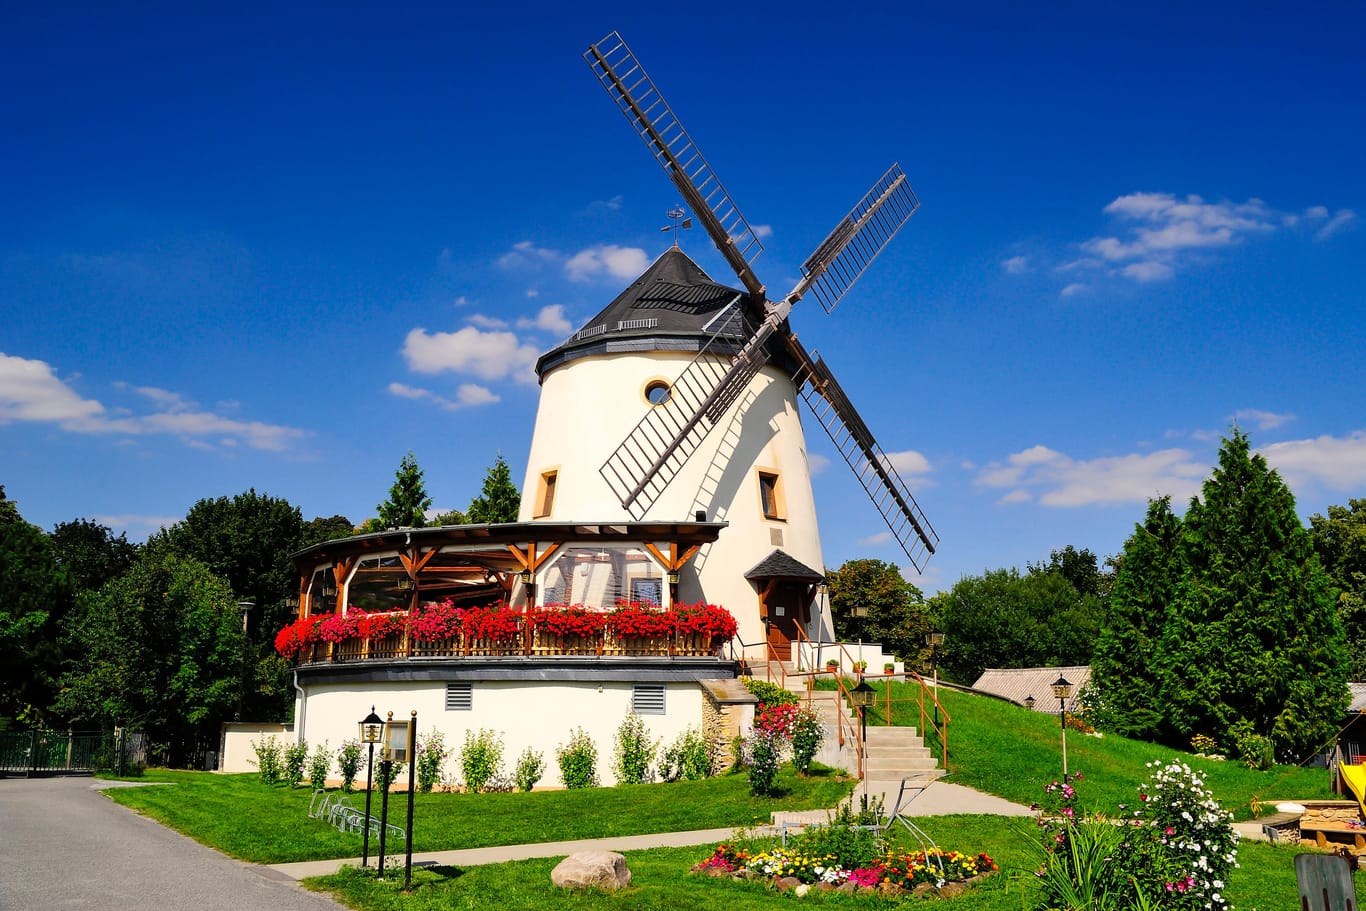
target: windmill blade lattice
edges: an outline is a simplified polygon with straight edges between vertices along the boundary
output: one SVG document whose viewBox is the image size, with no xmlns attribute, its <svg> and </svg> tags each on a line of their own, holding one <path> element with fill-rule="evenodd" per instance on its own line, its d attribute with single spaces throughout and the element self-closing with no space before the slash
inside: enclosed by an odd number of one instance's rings
<svg viewBox="0 0 1366 911">
<path fill-rule="evenodd" d="M 794 336 L 787 341 L 802 365 L 795 379 L 803 399 L 849 466 L 882 516 L 889 529 L 918 572 L 923 572 L 929 558 L 937 549 L 939 538 L 897 471 L 829 370 L 821 359 L 806 352 Z"/>
<path fill-rule="evenodd" d="M 671 385 L 668 405 L 652 407 L 600 468 L 599 472 L 626 510 L 636 519 L 641 519 L 769 358 L 767 343 L 772 331 L 765 323 L 756 334 L 744 320 L 737 303 L 731 305 L 729 314 L 721 319 L 721 326 Z"/>
<path fill-rule="evenodd" d="M 584 56 L 594 73 L 680 192 L 758 305 L 764 301 L 764 287 L 749 266 L 764 249 L 758 238 L 640 63 L 616 31 L 588 48 Z"/>
<path fill-rule="evenodd" d="M 894 164 L 837 226 L 802 266 L 804 277 L 790 297 L 801 297 L 809 290 L 829 313 L 919 207 L 919 202 L 899 164 Z"/>
</svg>

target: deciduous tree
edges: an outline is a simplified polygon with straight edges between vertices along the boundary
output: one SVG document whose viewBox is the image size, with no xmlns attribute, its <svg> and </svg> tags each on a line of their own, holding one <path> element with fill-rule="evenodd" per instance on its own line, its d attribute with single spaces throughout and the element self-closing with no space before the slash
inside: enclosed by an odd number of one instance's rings
<svg viewBox="0 0 1366 911">
<path fill-rule="evenodd" d="M 127 571 L 137 559 L 139 546 L 128 541 L 124 532 L 116 536 L 109 527 L 87 519 L 77 519 L 70 522 L 60 523 L 53 527 L 50 537 L 57 560 L 69 573 L 78 591 L 97 589 Z"/>
<path fill-rule="evenodd" d="M 925 649 L 925 635 L 930 627 L 922 591 L 903 578 L 897 566 L 875 559 L 857 559 L 845 562 L 840 568 L 827 574 L 831 609 L 836 635 L 840 640 L 878 642 L 887 650 L 905 660 L 918 661 Z M 867 611 L 865 616 L 856 616 L 858 611 Z"/>
<path fill-rule="evenodd" d="M 108 725 L 127 725 L 146 730 L 156 741 L 172 745 L 173 762 L 176 747 L 194 739 L 216 738 L 220 723 L 232 717 L 241 695 L 245 643 L 236 596 L 225 580 L 198 561 L 165 548 L 149 549 L 126 574 L 80 597 L 68 635 L 81 656 L 80 665 L 65 675 L 58 706 L 69 718 Z"/>
</svg>

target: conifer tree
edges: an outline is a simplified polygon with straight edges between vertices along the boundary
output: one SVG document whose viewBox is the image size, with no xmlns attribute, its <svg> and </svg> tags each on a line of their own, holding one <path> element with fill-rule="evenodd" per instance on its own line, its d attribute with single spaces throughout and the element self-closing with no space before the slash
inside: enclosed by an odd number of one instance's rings
<svg viewBox="0 0 1366 911">
<path fill-rule="evenodd" d="M 1171 511 L 1169 496 L 1150 501 L 1145 519 L 1127 540 L 1118 561 L 1105 622 L 1092 662 L 1092 683 L 1103 695 L 1102 710 L 1106 726 L 1120 734 L 1143 739 L 1158 739 L 1164 732 L 1164 716 L 1153 659 L 1161 640 L 1168 611 L 1182 574 L 1177 550 L 1182 523 Z"/>
<path fill-rule="evenodd" d="M 1346 506 L 1330 505 L 1325 516 L 1315 514 L 1310 520 L 1315 550 L 1338 591 L 1337 609 L 1346 631 L 1350 665 L 1350 680 L 1366 681 L 1366 498 L 1351 498 Z"/>
<path fill-rule="evenodd" d="M 1170 607 L 1156 661 L 1158 688 L 1171 726 L 1182 739 L 1197 733 L 1212 735 L 1227 747 L 1241 729 L 1272 738 L 1281 757 L 1296 758 L 1312 754 L 1332 736 L 1347 706 L 1347 662 L 1343 630 L 1332 601 L 1332 585 L 1312 549 L 1310 535 L 1296 516 L 1293 494 L 1260 455 L 1251 455 L 1247 436 L 1237 430 L 1221 446 L 1218 467 L 1203 485 L 1202 498 L 1193 498 L 1183 524 L 1179 552 L 1184 572 Z"/>
<path fill-rule="evenodd" d="M 520 504 L 520 493 L 512 481 L 508 464 L 500 453 L 491 467 L 487 470 L 480 496 L 473 499 L 465 513 L 465 520 L 470 524 L 516 523 Z"/>
<path fill-rule="evenodd" d="M 419 468 L 413 453 L 409 451 L 403 458 L 395 475 L 396 479 L 390 490 L 388 499 L 377 506 L 380 529 L 408 527 L 418 528 L 426 525 L 425 513 L 432 503 L 424 488 L 423 471 Z"/>
</svg>

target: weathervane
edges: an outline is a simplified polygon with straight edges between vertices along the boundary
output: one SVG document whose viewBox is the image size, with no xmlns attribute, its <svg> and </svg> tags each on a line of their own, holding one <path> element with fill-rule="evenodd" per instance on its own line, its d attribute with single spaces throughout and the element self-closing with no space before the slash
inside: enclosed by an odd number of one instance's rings
<svg viewBox="0 0 1366 911">
<path fill-rule="evenodd" d="M 683 206 L 679 205 L 668 210 L 666 214 L 673 224 L 660 227 L 661 232 L 673 231 L 673 248 L 679 248 L 678 233 L 680 229 L 685 230 L 692 228 L 692 218 L 686 217 L 686 210 Z"/>
</svg>

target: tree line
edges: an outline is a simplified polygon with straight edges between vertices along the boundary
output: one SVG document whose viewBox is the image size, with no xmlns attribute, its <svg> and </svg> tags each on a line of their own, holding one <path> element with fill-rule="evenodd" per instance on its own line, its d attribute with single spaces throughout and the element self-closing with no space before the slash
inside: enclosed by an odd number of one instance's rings
<svg viewBox="0 0 1366 911">
<path fill-rule="evenodd" d="M 283 721 L 293 709 L 286 664 L 273 650 L 274 634 L 293 618 L 298 582 L 289 555 L 324 541 L 391 526 L 424 526 L 430 505 L 421 470 L 410 452 L 401 463 L 387 499 L 377 506 L 377 516 L 357 526 L 341 514 L 304 520 L 298 506 L 252 489 L 238 495 L 199 499 L 182 519 L 138 545 L 102 524 L 83 518 L 57 524 L 49 533 L 26 521 L 0 485 L 0 589 L 6 593 L 0 613 L 0 730 L 8 726 L 98 728 L 125 726 L 146 731 L 172 764 L 186 758 L 196 742 L 216 743 L 219 726 L 226 720 Z M 515 522 L 519 498 L 506 461 L 498 455 L 469 509 L 433 517 L 440 524 Z"/>
<path fill-rule="evenodd" d="M 1091 720 L 1119 733 L 1185 748 L 1195 734 L 1210 737 L 1233 756 L 1262 746 L 1284 759 L 1300 759 L 1325 749 L 1342 723 L 1348 701 L 1347 680 L 1366 680 L 1366 499 L 1352 498 L 1301 525 L 1290 488 L 1236 429 L 1221 444 L 1218 465 L 1181 517 L 1173 512 L 1170 498 L 1154 499 L 1119 553 L 1105 560 L 1069 545 L 1037 563 L 970 576 L 928 599 L 892 565 L 874 560 L 852 560 L 827 576 L 837 636 L 883 642 L 903 658 L 928 668 L 932 659 L 944 677 L 969 685 L 987 668 L 1092 665 L 1092 687 L 1083 695 Z M 945 640 L 932 657 L 924 634 L 932 630 L 945 632 Z"/>
</svg>

